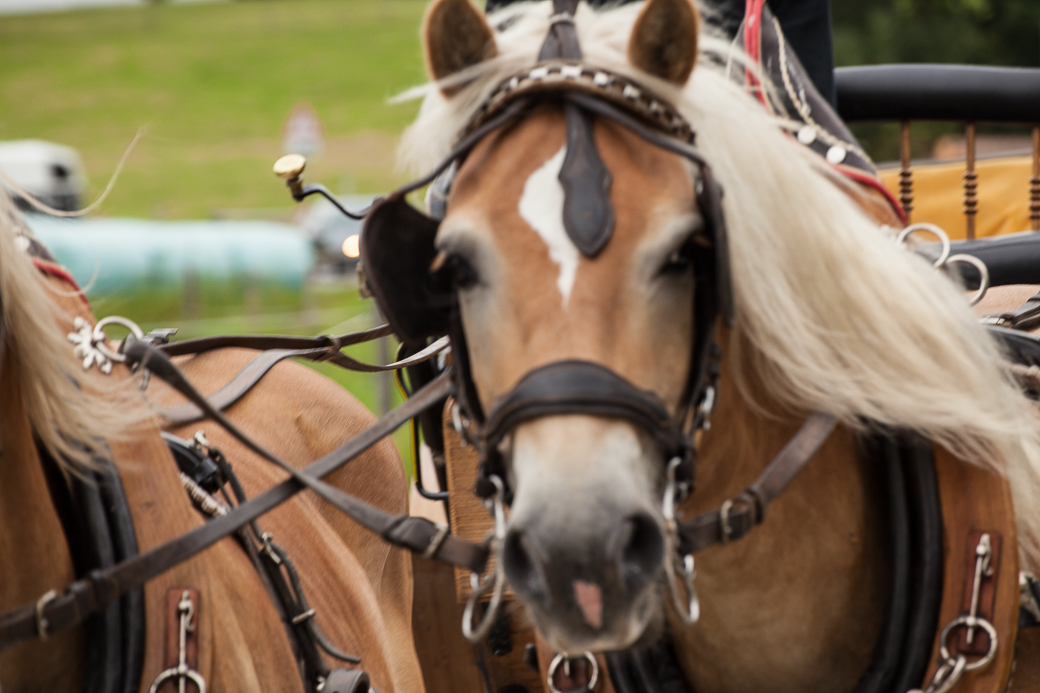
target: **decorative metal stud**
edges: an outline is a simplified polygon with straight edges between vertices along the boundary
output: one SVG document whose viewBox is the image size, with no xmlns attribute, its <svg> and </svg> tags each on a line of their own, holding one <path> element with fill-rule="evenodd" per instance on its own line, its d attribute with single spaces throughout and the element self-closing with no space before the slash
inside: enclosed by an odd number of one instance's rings
<svg viewBox="0 0 1040 693">
<path fill-rule="evenodd" d="M 838 145 L 834 145 L 828 149 L 826 157 L 828 162 L 835 165 L 842 163 L 846 158 L 848 153 L 845 147 Z"/>
<path fill-rule="evenodd" d="M 68 333 L 67 340 L 74 345 L 73 352 L 76 358 L 82 359 L 82 366 L 84 370 L 88 370 L 95 364 L 101 372 L 108 376 L 112 371 L 112 361 L 96 347 L 94 336 L 94 327 L 81 317 L 74 318 L 74 332 Z"/>
</svg>

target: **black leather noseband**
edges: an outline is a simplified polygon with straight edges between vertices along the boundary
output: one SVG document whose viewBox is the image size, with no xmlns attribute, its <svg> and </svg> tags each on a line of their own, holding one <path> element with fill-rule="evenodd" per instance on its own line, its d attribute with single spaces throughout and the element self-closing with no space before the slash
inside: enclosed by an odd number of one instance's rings
<svg viewBox="0 0 1040 693">
<path fill-rule="evenodd" d="M 522 378 L 513 389 L 495 403 L 484 424 L 485 472 L 478 480 L 478 495 L 487 496 L 496 491 L 485 474 L 494 474 L 505 480 L 505 471 L 497 448 L 499 443 L 521 423 L 548 416 L 571 414 L 623 419 L 634 424 L 660 444 L 663 452 L 668 458 L 678 456 L 689 460 L 691 452 L 688 440 L 659 397 L 653 392 L 640 389 L 607 367 L 589 361 L 568 360 L 551 363 L 531 371 Z"/>
</svg>

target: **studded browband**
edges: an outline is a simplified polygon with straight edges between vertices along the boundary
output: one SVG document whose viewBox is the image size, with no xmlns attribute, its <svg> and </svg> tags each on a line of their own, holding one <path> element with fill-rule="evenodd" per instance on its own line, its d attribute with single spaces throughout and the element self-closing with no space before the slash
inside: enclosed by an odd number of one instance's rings
<svg viewBox="0 0 1040 693">
<path fill-rule="evenodd" d="M 594 68 L 575 61 L 553 60 L 538 65 L 508 78 L 499 85 L 470 121 L 467 131 L 475 129 L 499 112 L 511 101 L 523 96 L 551 92 L 569 91 L 584 93 L 609 102 L 641 118 L 651 125 L 679 140 L 691 144 L 695 143 L 695 134 L 688 122 L 675 107 L 628 77 L 603 69 Z"/>
</svg>

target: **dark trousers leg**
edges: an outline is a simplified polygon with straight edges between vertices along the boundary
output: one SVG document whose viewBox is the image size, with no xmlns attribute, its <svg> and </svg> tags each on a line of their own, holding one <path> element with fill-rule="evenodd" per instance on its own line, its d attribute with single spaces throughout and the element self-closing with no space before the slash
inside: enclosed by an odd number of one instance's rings
<svg viewBox="0 0 1040 693">
<path fill-rule="evenodd" d="M 770 7 L 780 24 L 786 39 L 798 57 L 818 91 L 832 106 L 836 106 L 834 75 L 834 62 L 831 20 L 829 0 L 767 0 Z"/>
<path fill-rule="evenodd" d="M 833 43 L 829 0 L 767 0 L 768 6 L 780 24 L 786 40 L 798 57 L 817 90 L 833 107 L 835 100 Z M 735 34 L 744 18 L 745 0 L 712 0 L 708 3 L 716 9 L 718 19 L 725 31 L 731 35 Z"/>
</svg>

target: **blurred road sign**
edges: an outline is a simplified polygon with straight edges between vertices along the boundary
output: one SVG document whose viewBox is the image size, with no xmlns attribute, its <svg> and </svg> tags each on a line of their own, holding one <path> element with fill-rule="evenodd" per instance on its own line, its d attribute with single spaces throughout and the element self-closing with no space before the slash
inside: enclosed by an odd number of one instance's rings
<svg viewBox="0 0 1040 693">
<path fill-rule="evenodd" d="M 287 154 L 299 154 L 312 159 L 320 157 L 324 147 L 324 129 L 314 109 L 307 103 L 301 102 L 294 106 L 284 122 L 282 132 L 283 151 Z"/>
</svg>

